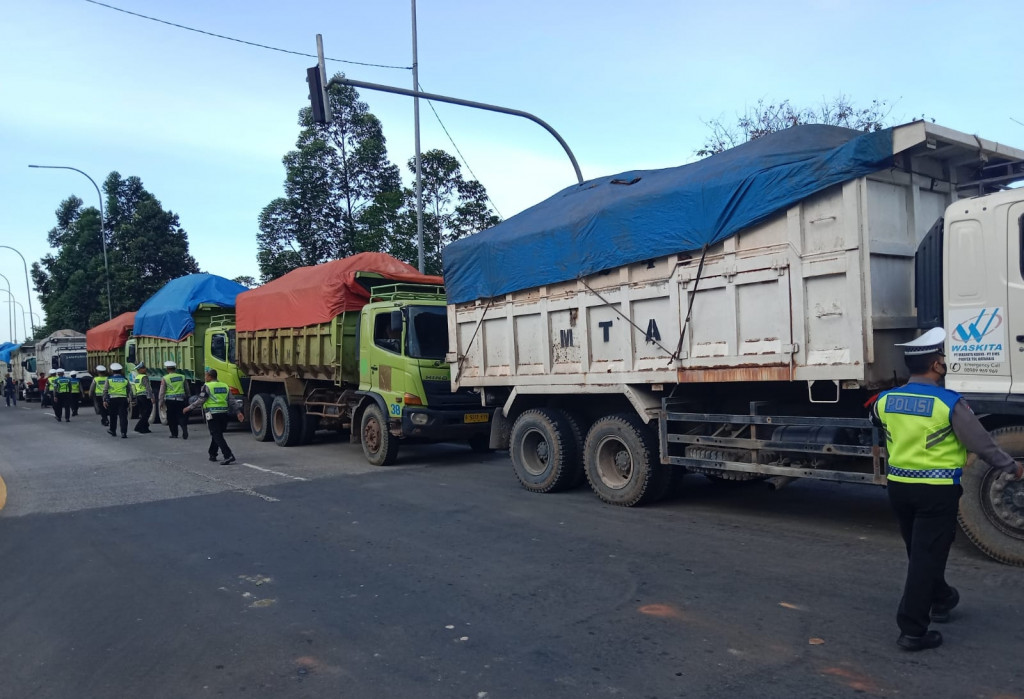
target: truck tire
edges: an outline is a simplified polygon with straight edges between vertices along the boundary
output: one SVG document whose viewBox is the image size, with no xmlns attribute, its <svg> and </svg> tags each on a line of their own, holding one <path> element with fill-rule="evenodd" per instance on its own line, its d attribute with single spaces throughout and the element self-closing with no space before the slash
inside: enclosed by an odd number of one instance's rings
<svg viewBox="0 0 1024 699">
<path fill-rule="evenodd" d="M 636 415 L 620 414 L 602 418 L 595 422 L 588 432 L 584 453 L 584 462 L 587 478 L 594 492 L 606 503 L 628 507 L 654 502 L 664 496 L 671 482 L 671 470 L 658 462 L 656 437 L 651 429 L 644 425 Z"/>
<path fill-rule="evenodd" d="M 574 464 L 574 478 L 567 488 L 574 488 L 583 484 L 586 479 L 583 463 L 583 456 L 585 448 L 585 437 L 589 426 L 580 415 L 574 412 L 562 410 L 562 412 L 568 423 L 571 429 L 574 441 L 576 445 L 576 452 L 578 456 Z"/>
<path fill-rule="evenodd" d="M 1024 566 L 1024 480 L 1016 481 L 992 468 L 975 454 L 971 454 L 963 471 L 961 482 L 964 492 L 959 505 L 959 522 L 967 537 L 985 554 L 996 560 L 1009 565 Z M 1013 426 L 993 430 L 991 434 L 996 443 L 1012 456 L 1018 458 L 1024 457 L 1024 427 Z"/>
<path fill-rule="evenodd" d="M 515 473 L 522 486 L 531 492 L 540 493 L 556 492 L 567 489 L 577 482 L 580 456 L 570 423 L 563 412 L 548 408 L 526 410 L 518 417 L 512 427 L 509 450 Z"/>
<path fill-rule="evenodd" d="M 365 458 L 371 465 L 382 466 L 391 465 L 396 461 L 399 447 L 398 439 L 389 432 L 387 420 L 379 406 L 374 403 L 368 406 L 363 413 L 361 421 L 361 442 Z"/>
<path fill-rule="evenodd" d="M 299 407 L 289 405 L 285 396 L 277 395 L 272 401 L 270 413 L 270 427 L 274 441 L 278 446 L 287 447 L 296 446 L 301 440 L 302 430 L 301 413 Z"/>
<path fill-rule="evenodd" d="M 156 413 L 158 418 L 158 422 L 154 422 L 154 424 L 168 424 L 168 416 L 165 403 L 160 403 L 159 401 L 155 401 Z"/>
<path fill-rule="evenodd" d="M 252 397 L 249 408 L 249 418 L 251 433 L 255 440 L 261 442 L 267 442 L 273 440 L 273 434 L 270 428 L 270 411 L 273 401 L 273 394 L 259 393 Z"/>
<path fill-rule="evenodd" d="M 93 407 L 95 415 L 100 415 L 101 413 L 102 399 L 93 399 Z"/>
</svg>

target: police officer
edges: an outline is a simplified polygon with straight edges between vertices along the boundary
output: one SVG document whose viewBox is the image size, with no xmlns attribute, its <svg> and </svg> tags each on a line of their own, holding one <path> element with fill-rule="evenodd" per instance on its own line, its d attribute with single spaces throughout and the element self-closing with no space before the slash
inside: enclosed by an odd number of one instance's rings
<svg viewBox="0 0 1024 699">
<path fill-rule="evenodd" d="M 132 394 L 131 383 L 123 374 L 123 367 L 118 363 L 112 363 L 110 367 L 112 374 L 107 381 L 102 395 L 104 405 L 107 410 L 109 422 L 109 435 L 115 436 L 119 424 L 122 439 L 127 437 L 128 407 Z"/>
<path fill-rule="evenodd" d="M 209 367 L 206 371 L 206 382 L 199 392 L 183 410 L 186 414 L 196 406 L 201 405 L 207 420 L 211 441 L 208 452 L 210 461 L 217 461 L 218 448 L 224 457 L 221 465 L 228 465 L 235 462 L 235 458 L 223 435 L 228 423 L 229 413 L 236 412 L 239 423 L 244 420 L 241 402 L 231 394 L 228 385 L 217 381 L 217 371 Z"/>
<path fill-rule="evenodd" d="M 136 370 L 130 378 L 132 391 L 135 398 L 138 418 L 134 431 L 144 434 L 151 433 L 149 425 L 153 405 L 152 400 L 152 392 L 144 361 L 136 364 Z"/>
<path fill-rule="evenodd" d="M 165 410 L 167 417 L 167 422 L 170 432 L 169 438 L 178 438 L 179 425 L 183 439 L 188 439 L 188 417 L 183 413 L 187 400 L 187 389 L 184 376 L 176 371 L 176 362 L 169 360 L 163 363 L 167 372 L 160 383 L 158 398 L 158 403 Z"/>
<path fill-rule="evenodd" d="M 62 413 L 66 422 L 70 422 L 71 406 L 71 399 L 72 383 L 70 378 L 65 376 L 65 372 L 63 368 L 57 368 L 57 372 L 53 390 L 54 396 L 54 411 L 56 420 L 60 423 Z"/>
<path fill-rule="evenodd" d="M 45 386 L 45 390 L 41 398 L 41 407 L 52 407 L 56 410 L 54 404 L 54 390 L 57 377 L 57 369 L 49 369 Z"/>
<path fill-rule="evenodd" d="M 981 457 L 975 468 L 989 467 L 1022 478 L 1024 468 L 997 445 L 960 395 L 940 386 L 947 372 L 944 356 L 946 334 L 943 328 L 934 328 L 915 340 L 901 345 L 911 377 L 906 385 L 881 393 L 874 405 L 874 417 L 885 433 L 888 455 L 887 489 L 891 505 L 897 517 L 909 560 L 904 590 L 897 614 L 897 623 L 901 632 L 896 644 L 907 651 L 918 651 L 937 647 L 943 642 L 941 632 L 927 629 L 930 622 L 946 622 L 959 601 L 959 592 L 945 581 L 945 567 L 957 524 L 958 503 L 963 491 L 959 480 L 969 451 Z"/>
<path fill-rule="evenodd" d="M 103 401 L 103 395 L 106 385 L 108 379 L 106 366 L 98 365 L 95 368 L 96 375 L 90 388 L 89 395 L 92 400 L 97 412 L 101 417 L 101 424 L 108 427 L 108 413 Z"/>
<path fill-rule="evenodd" d="M 76 371 L 72 371 L 69 375 L 71 386 L 70 392 L 68 398 L 70 404 L 71 416 L 77 416 L 82 394 L 81 382 Z"/>
</svg>

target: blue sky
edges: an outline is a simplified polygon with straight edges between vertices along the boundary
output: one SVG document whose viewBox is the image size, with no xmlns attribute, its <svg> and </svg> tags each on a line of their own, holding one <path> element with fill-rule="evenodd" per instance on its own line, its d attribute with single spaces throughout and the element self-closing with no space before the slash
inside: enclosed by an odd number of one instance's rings
<svg viewBox="0 0 1024 699">
<path fill-rule="evenodd" d="M 551 124 L 572 147 L 586 179 L 636 168 L 669 167 L 690 161 L 707 133 L 706 120 L 733 116 L 760 98 L 789 100 L 807 106 L 842 93 L 858 104 L 888 99 L 898 122 L 925 115 L 946 126 L 1024 148 L 1024 98 L 1004 27 L 1024 27 L 1024 2 L 995 0 L 976 13 L 960 2 L 809 0 L 706 2 L 571 0 L 476 1 L 418 0 L 420 84 L 428 91 L 529 111 Z M 67 165 L 84 170 L 99 182 L 112 170 L 141 177 L 146 187 L 180 217 L 202 269 L 225 276 L 258 275 L 255 238 L 259 211 L 283 190 L 282 156 L 295 145 L 297 111 L 307 103 L 305 70 L 314 60 L 234 43 L 148 21 L 79 0 L 6 1 L 0 35 L 0 244 L 16 246 L 31 261 L 42 258 L 58 202 L 73 193 L 95 206 L 96 192 L 85 178 L 73 172 L 29 170 L 28 163 Z M 196 28 L 295 51 L 315 53 L 315 34 L 321 33 L 329 57 L 402 66 L 412 64 L 409 0 L 354 2 L 230 0 L 109 0 L 111 5 Z M 439 116 L 505 218 L 576 182 L 570 163 L 556 141 L 536 124 L 512 117 L 438 104 Z M 409 98 L 363 91 L 361 96 L 383 123 L 391 159 L 401 165 L 413 154 L 413 106 Z M 344 71 L 354 79 L 410 87 L 411 72 L 328 62 L 328 72 Z M 426 103 L 421 106 L 422 148 L 453 148 Z M 0 273 L 9 278 L 18 301 L 26 306 L 24 275 L 18 256 L 0 248 Z M 0 342 L 9 339 L 8 322 L 0 311 Z"/>
</svg>

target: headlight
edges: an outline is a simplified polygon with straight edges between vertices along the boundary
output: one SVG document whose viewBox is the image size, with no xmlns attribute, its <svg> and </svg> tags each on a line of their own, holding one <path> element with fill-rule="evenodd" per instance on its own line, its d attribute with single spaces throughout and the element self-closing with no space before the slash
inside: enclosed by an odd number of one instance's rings
<svg viewBox="0 0 1024 699">
<path fill-rule="evenodd" d="M 426 413 L 413 413 L 410 415 L 410 419 L 413 424 L 418 426 L 422 426 L 427 424 L 429 418 Z"/>
</svg>

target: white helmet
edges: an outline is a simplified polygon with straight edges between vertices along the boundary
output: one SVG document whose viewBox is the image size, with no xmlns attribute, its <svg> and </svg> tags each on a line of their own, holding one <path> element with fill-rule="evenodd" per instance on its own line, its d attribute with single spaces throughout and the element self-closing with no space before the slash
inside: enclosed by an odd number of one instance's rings
<svg viewBox="0 0 1024 699">
<path fill-rule="evenodd" d="M 56 372 L 59 374 L 64 374 L 65 372 L 66 371 L 62 368 L 57 368 Z"/>
<path fill-rule="evenodd" d="M 123 370 L 123 368 L 121 364 L 117 363 L 112 363 L 110 366 L 110 370 L 113 371 L 119 371 Z"/>
<path fill-rule="evenodd" d="M 48 371 L 48 375 L 55 375 L 57 374 L 57 370 L 55 369 L 51 369 Z"/>
<path fill-rule="evenodd" d="M 176 368 L 176 362 L 172 360 L 168 360 L 164 362 L 165 369 L 166 368 Z"/>
<path fill-rule="evenodd" d="M 105 366 L 101 365 L 97 365 L 94 369 L 98 372 L 104 372 L 107 370 Z"/>
<path fill-rule="evenodd" d="M 76 378 L 78 373 L 77 371 L 71 371 L 68 375 L 72 378 Z"/>
</svg>

